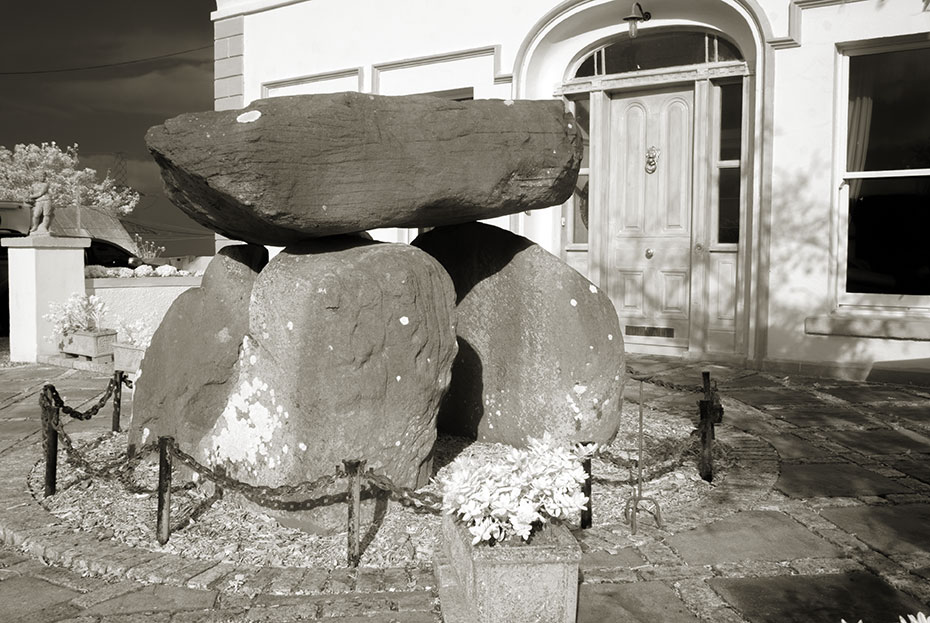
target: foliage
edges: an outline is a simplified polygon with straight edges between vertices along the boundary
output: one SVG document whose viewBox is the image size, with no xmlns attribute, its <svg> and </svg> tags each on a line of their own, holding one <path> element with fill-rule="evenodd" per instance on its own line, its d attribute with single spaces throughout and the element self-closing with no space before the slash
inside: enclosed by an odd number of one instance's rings
<svg viewBox="0 0 930 623">
<path fill-rule="evenodd" d="M 150 345 L 154 330 L 152 324 L 146 319 L 138 318 L 130 322 L 125 321 L 120 317 L 116 324 L 119 342 L 145 349 Z"/>
<path fill-rule="evenodd" d="M 581 486 L 586 477 L 582 464 L 584 457 L 595 450 L 593 446 L 570 448 L 558 445 L 548 433 L 540 440 L 530 438 L 527 449 L 513 449 L 499 462 L 481 462 L 474 459 L 463 459 L 443 482 L 443 507 L 445 512 L 456 515 L 466 526 L 473 537 L 473 545 L 483 541 L 493 543 L 502 541 L 515 534 L 525 541 L 543 524 L 555 520 L 561 520 L 577 515 L 585 506 L 587 499 L 581 492 Z"/>
<path fill-rule="evenodd" d="M 84 271 L 84 275 L 85 279 L 107 278 L 159 277 L 186 276 L 190 276 L 191 272 L 184 270 L 179 270 L 174 266 L 165 264 L 156 268 L 147 265 L 143 265 L 133 269 L 126 267 L 107 267 L 99 265 L 86 265 Z"/>
<path fill-rule="evenodd" d="M 928 617 L 921 612 L 916 615 L 907 615 L 907 621 L 903 616 L 899 616 L 899 623 L 930 623 L 930 617 Z M 841 623 L 846 623 L 845 619 L 841 619 Z M 858 623 L 863 623 L 861 619 Z"/>
<path fill-rule="evenodd" d="M 124 216 L 130 213 L 139 201 L 139 194 L 131 188 L 119 187 L 107 172 L 102 181 L 98 181 L 96 170 L 88 168 L 79 169 L 78 145 L 62 148 L 54 142 L 38 144 L 18 144 L 11 150 L 0 145 L 0 200 L 26 201 L 30 196 L 36 183 L 40 180 L 43 172 L 47 177 L 52 204 L 57 207 L 73 205 L 77 199 L 81 205 L 98 207 L 116 216 Z"/>
<path fill-rule="evenodd" d="M 88 296 L 81 293 L 75 293 L 63 304 L 52 302 L 49 307 L 49 312 L 42 317 L 52 324 L 53 335 L 49 337 L 53 342 L 58 342 L 67 334 L 77 331 L 97 331 L 100 327 L 100 323 L 107 310 L 106 304 L 95 295 Z"/>
<path fill-rule="evenodd" d="M 139 252 L 139 256 L 143 259 L 151 259 L 159 257 L 165 250 L 165 246 L 160 246 L 152 241 L 146 240 L 140 235 L 138 233 L 133 235 L 133 239 Z"/>
</svg>

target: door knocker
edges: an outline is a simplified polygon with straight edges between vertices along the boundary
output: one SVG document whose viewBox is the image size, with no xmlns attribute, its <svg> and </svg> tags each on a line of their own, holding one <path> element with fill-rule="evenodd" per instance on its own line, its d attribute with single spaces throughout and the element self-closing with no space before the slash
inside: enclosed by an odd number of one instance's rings
<svg viewBox="0 0 930 623">
<path fill-rule="evenodd" d="M 646 150 L 646 157 L 645 170 L 647 174 L 653 174 L 657 168 L 657 160 L 660 153 L 660 150 L 653 145 Z"/>
</svg>

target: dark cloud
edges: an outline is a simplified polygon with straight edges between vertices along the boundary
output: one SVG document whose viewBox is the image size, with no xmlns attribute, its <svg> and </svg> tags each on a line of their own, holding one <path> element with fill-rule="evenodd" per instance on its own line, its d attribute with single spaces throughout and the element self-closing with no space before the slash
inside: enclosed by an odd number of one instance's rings
<svg viewBox="0 0 930 623">
<path fill-rule="evenodd" d="M 54 141 L 64 145 L 79 144 L 83 165 L 105 172 L 112 165 L 116 152 L 125 153 L 130 184 L 145 194 L 132 219 L 162 230 L 170 253 L 211 252 L 213 236 L 195 224 L 164 198 L 158 173 L 145 148 L 144 135 L 148 128 L 181 113 L 213 109 L 212 23 L 209 14 L 216 8 L 213 0 L 161 0 L 157 2 L 128 2 L 124 0 L 34 0 L 30 2 L 5 2 L 0 32 L 0 146 Z M 11 72 L 28 72 L 103 65 L 154 57 L 197 48 L 206 48 L 182 55 L 100 69 L 19 75 L 2 75 Z M 205 232 L 199 249 L 189 243 L 189 232 Z"/>
</svg>

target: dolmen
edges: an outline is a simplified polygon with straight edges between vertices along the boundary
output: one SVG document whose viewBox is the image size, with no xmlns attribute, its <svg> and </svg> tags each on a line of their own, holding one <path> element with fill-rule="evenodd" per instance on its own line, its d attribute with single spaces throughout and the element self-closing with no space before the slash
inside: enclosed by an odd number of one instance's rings
<svg viewBox="0 0 930 623">
<path fill-rule="evenodd" d="M 129 445 L 140 448 L 167 434 L 198 460 L 246 483 L 273 486 L 317 480 L 351 459 L 359 459 L 400 487 L 420 487 L 429 480 L 437 431 L 519 446 L 546 432 L 566 441 L 608 443 L 618 434 L 624 375 L 624 346 L 616 314 L 608 296 L 581 275 L 530 240 L 478 220 L 561 204 L 573 194 L 582 155 L 582 138 L 560 101 L 452 101 L 426 96 L 392 97 L 342 92 L 258 100 L 243 110 L 184 114 L 148 131 L 146 142 L 161 171 L 168 197 L 195 221 L 242 243 L 221 248 L 206 270 L 200 287 L 185 292 L 172 304 L 148 348 L 135 394 Z M 344 527 L 344 511 L 323 506 L 301 513 L 298 526 L 325 533 Z M 394 226 L 428 229 L 409 245 L 374 242 L 363 231 Z M 377 499 L 363 508 L 363 519 L 377 513 Z M 264 245 L 284 246 L 271 260 Z"/>
</svg>

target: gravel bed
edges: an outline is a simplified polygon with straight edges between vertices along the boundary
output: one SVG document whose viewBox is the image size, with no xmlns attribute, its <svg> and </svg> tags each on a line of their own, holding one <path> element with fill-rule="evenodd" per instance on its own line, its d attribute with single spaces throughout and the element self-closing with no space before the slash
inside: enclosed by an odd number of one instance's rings
<svg viewBox="0 0 930 623">
<path fill-rule="evenodd" d="M 156 494 L 130 492 L 116 480 L 92 480 L 63 460 L 59 462 L 59 494 L 42 500 L 44 466 L 40 462 L 30 474 L 29 484 L 34 496 L 70 530 L 92 532 L 101 540 L 112 539 L 123 544 L 200 559 L 259 566 L 336 568 L 346 566 L 346 535 L 321 536 L 286 527 L 250 505 L 239 505 L 232 495 L 204 507 L 213 493 L 211 485 L 200 485 L 172 494 L 172 520 L 185 524 L 174 527 L 169 543 L 160 547 L 155 540 Z M 714 486 L 698 478 L 696 460 L 697 437 L 690 435 L 695 425 L 686 418 L 646 409 L 644 415 L 644 494 L 657 499 L 666 515 L 703 497 Z M 381 525 L 368 528 L 361 566 L 390 567 L 430 564 L 438 542 L 440 517 L 417 512 L 392 501 Z M 622 427 L 615 441 L 606 450 L 610 459 L 593 458 L 593 524 L 622 524 L 624 506 L 633 493 L 636 475 L 638 405 L 625 403 Z M 441 436 L 437 441 L 433 481 L 421 491 L 441 492 L 437 482 L 456 461 L 468 456 L 490 461 L 505 454 L 510 446 L 472 442 L 461 438 Z M 126 433 L 87 434 L 74 434 L 74 443 L 92 463 L 103 463 L 124 457 Z M 157 479 L 156 456 L 134 471 L 134 483 L 154 490 Z M 716 444 L 715 477 L 719 483 L 731 461 L 723 445 Z M 203 512 L 195 519 L 188 519 L 198 507 Z"/>
</svg>

